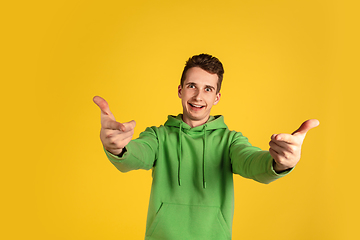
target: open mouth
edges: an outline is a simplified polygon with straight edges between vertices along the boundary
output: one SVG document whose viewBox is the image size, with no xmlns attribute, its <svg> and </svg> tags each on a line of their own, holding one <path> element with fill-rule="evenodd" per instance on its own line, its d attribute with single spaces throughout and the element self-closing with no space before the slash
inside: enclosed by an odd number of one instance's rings
<svg viewBox="0 0 360 240">
<path fill-rule="evenodd" d="M 201 109 L 205 107 L 203 106 L 190 103 L 188 104 L 193 108 L 197 109 Z"/>
</svg>

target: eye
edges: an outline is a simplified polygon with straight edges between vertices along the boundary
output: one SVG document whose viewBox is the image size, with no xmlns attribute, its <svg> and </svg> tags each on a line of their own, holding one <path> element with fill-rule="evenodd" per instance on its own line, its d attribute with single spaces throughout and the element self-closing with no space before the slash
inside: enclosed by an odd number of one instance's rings
<svg viewBox="0 0 360 240">
<path fill-rule="evenodd" d="M 210 88 L 205 88 L 205 91 L 210 92 L 213 90 Z"/>
<path fill-rule="evenodd" d="M 195 88 L 195 86 L 191 84 L 187 87 L 191 88 Z"/>
</svg>

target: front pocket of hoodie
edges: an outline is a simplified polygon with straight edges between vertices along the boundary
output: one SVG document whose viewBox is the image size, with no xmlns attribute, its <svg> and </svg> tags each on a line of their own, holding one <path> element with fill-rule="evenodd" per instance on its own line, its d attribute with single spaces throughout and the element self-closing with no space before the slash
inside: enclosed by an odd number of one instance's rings
<svg viewBox="0 0 360 240">
<path fill-rule="evenodd" d="M 198 239 L 215 240 L 230 239 L 230 229 L 226 223 L 219 207 L 188 205 L 169 203 L 163 203 L 153 222 L 150 226 L 147 232 L 147 236 L 151 239 L 170 239 L 174 240 L 179 239 Z"/>
</svg>

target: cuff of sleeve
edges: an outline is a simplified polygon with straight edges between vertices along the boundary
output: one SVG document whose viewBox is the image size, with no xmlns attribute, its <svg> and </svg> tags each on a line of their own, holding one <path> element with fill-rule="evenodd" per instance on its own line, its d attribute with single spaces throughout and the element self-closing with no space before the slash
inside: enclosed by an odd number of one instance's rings
<svg viewBox="0 0 360 240">
<path fill-rule="evenodd" d="M 280 172 L 276 172 L 274 168 L 274 161 L 272 158 L 271 165 L 271 170 L 274 175 L 277 176 L 281 177 L 286 175 L 290 173 L 294 168 L 294 167 Z"/>
<path fill-rule="evenodd" d="M 126 156 L 128 152 L 126 148 L 127 147 L 124 147 L 122 152 L 118 155 L 115 155 L 108 151 L 104 148 L 105 153 L 110 160 L 117 162 L 121 162 Z"/>
</svg>

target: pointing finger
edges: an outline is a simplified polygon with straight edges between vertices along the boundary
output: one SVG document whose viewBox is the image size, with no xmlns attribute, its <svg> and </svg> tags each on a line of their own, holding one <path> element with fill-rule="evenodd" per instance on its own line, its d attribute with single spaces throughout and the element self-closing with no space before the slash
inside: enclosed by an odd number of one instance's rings
<svg viewBox="0 0 360 240">
<path fill-rule="evenodd" d="M 136 125 L 136 123 L 133 119 L 132 121 L 125 123 L 121 124 L 124 126 L 124 132 L 130 131 L 134 129 Z"/>
<path fill-rule="evenodd" d="M 292 144 L 290 143 L 295 143 L 296 141 L 296 140 L 293 135 L 282 133 L 280 134 L 275 134 L 271 136 L 271 140 L 274 141 L 279 141 L 288 143 Z"/>
<path fill-rule="evenodd" d="M 114 120 L 109 119 L 105 121 L 103 121 L 102 126 L 102 127 L 106 129 L 117 130 L 125 132 L 126 130 L 125 126 L 121 123 Z"/>
</svg>

